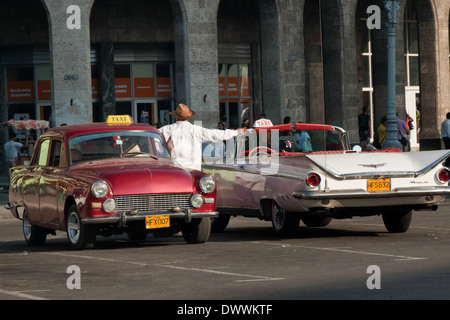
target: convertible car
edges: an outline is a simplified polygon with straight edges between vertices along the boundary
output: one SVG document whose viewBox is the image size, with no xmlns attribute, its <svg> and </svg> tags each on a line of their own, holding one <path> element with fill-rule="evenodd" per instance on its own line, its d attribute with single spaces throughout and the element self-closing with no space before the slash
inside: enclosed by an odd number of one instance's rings
<svg viewBox="0 0 450 320">
<path fill-rule="evenodd" d="M 237 142 L 233 148 L 227 147 L 224 160 L 212 158 L 204 163 L 204 171 L 214 176 L 217 186 L 217 199 L 216 208 L 220 215 L 213 223 L 213 231 L 224 231 L 231 216 L 241 215 L 271 221 L 275 232 L 281 236 L 293 236 L 297 231 L 301 219 L 306 226 L 313 227 L 326 226 L 331 220 L 362 216 L 381 215 L 388 232 L 404 232 L 408 230 L 411 220 L 413 211 L 435 210 L 450 192 L 449 182 L 450 170 L 444 165 L 450 154 L 449 150 L 444 150 L 403 153 L 396 149 L 386 149 L 367 152 L 359 152 L 351 150 L 346 131 L 336 126 L 298 123 L 293 125 L 283 125 L 249 130 L 246 138 Z"/>
<path fill-rule="evenodd" d="M 8 208 L 15 217 L 23 220 L 23 231 L 26 242 L 31 245 L 40 245 L 45 243 L 47 234 L 54 234 L 56 230 L 66 231 L 70 245 L 76 249 L 93 247 L 97 233 L 105 236 L 126 233 L 131 240 L 143 240 L 148 233 L 156 231 L 173 233 L 181 231 L 187 243 L 199 243 L 208 241 L 211 228 L 211 217 L 216 217 L 215 205 L 216 191 L 214 178 L 202 172 L 194 170 L 189 172 L 173 165 L 167 146 L 160 132 L 149 125 L 133 123 L 130 116 L 116 116 L 103 123 L 61 126 L 49 130 L 42 135 L 38 139 L 29 165 L 12 168 Z"/>
</svg>

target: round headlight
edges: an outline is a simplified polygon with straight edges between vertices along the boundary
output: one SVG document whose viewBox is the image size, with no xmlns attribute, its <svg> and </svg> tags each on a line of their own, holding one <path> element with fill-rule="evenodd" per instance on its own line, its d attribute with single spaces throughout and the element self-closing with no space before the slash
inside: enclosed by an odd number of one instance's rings
<svg viewBox="0 0 450 320">
<path fill-rule="evenodd" d="M 202 178 L 201 178 L 199 183 L 201 191 L 208 194 L 214 191 L 216 186 L 214 178 L 210 176 L 206 176 Z"/>
<path fill-rule="evenodd" d="M 204 201 L 203 197 L 199 194 L 194 194 L 190 199 L 190 203 L 192 207 L 196 208 L 200 208 L 204 203 Z"/>
<path fill-rule="evenodd" d="M 108 184 L 104 181 L 100 180 L 95 182 L 92 184 L 91 190 L 93 194 L 96 198 L 102 198 L 106 196 L 108 194 L 109 190 Z"/>
<path fill-rule="evenodd" d="M 102 204 L 103 210 L 109 213 L 115 212 L 114 211 L 116 207 L 116 204 L 114 199 L 110 198 L 107 198 Z"/>
</svg>

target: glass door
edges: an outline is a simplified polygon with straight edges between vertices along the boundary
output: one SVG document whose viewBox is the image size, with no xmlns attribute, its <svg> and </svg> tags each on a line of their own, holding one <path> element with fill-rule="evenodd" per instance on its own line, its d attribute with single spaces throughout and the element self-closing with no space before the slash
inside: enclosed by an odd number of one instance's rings
<svg viewBox="0 0 450 320">
<path fill-rule="evenodd" d="M 139 100 L 135 101 L 135 110 L 133 117 L 135 122 L 140 123 L 145 123 L 151 125 L 155 125 L 155 101 L 153 100 L 149 100 L 141 101 L 143 100 Z"/>
</svg>

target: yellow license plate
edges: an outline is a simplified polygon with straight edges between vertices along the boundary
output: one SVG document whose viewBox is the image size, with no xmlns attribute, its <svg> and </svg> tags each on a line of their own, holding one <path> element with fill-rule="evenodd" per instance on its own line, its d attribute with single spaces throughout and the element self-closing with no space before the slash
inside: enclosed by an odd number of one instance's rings
<svg viewBox="0 0 450 320">
<path fill-rule="evenodd" d="M 169 215 L 161 215 L 157 216 L 149 216 L 145 217 L 145 221 L 146 229 L 150 229 L 163 228 L 170 227 L 170 219 Z"/>
<path fill-rule="evenodd" d="M 388 177 L 387 179 L 368 179 L 367 182 L 367 191 L 370 192 L 375 192 L 390 191 L 391 189 L 391 181 Z"/>
</svg>

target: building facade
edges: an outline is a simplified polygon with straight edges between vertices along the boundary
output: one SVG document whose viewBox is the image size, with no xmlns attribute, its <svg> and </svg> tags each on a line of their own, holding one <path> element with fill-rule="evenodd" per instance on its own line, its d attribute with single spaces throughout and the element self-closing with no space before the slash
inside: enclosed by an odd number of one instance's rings
<svg viewBox="0 0 450 320">
<path fill-rule="evenodd" d="M 365 104 L 370 108 L 373 135 L 386 111 L 387 54 L 386 11 L 382 0 L 57 0 L 1 0 L 0 5 L 0 121 L 24 117 L 49 120 L 55 125 L 103 121 L 108 114 L 131 114 L 135 121 L 161 125 L 173 121 L 168 114 L 179 103 L 185 103 L 197 112 L 194 120 L 201 120 L 205 127 L 217 127 L 217 123 L 225 117 L 230 127 L 241 127 L 247 119 L 251 124 L 262 111 L 275 123 L 281 123 L 285 115 L 296 121 L 338 125 L 349 131 L 352 142 L 358 143 L 358 115 Z M 396 53 L 396 107 L 400 117 L 411 116 L 416 122 L 410 138 L 412 148 L 424 150 L 441 148 L 440 125 L 450 108 L 449 25 L 450 0 L 403 0 L 397 14 Z M 2 127 L 0 138 L 2 144 L 7 140 L 8 128 Z"/>
</svg>

